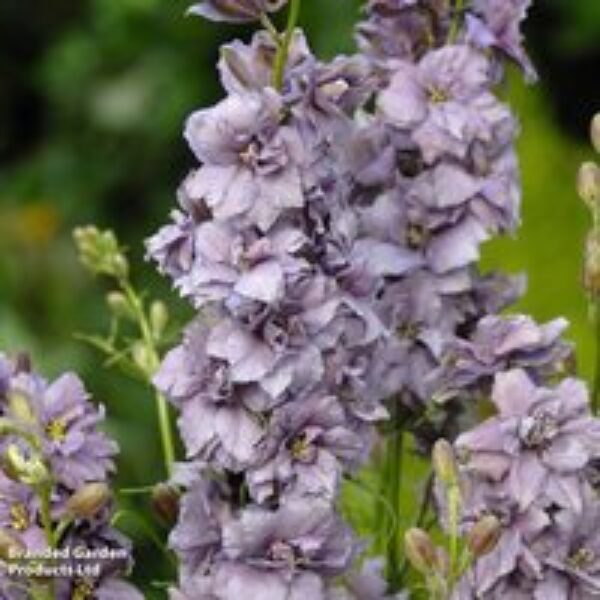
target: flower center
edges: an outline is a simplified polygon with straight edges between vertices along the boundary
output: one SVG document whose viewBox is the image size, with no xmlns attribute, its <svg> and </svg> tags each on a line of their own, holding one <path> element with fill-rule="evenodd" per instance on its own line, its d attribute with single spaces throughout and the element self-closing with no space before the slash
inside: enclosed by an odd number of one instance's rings
<svg viewBox="0 0 600 600">
<path fill-rule="evenodd" d="M 578 569 L 582 570 L 591 565 L 596 558 L 595 553 L 591 549 L 584 547 L 580 547 L 568 557 L 567 564 L 572 568 Z"/>
<path fill-rule="evenodd" d="M 85 580 L 77 580 L 74 585 L 71 597 L 71 600 L 91 600 L 94 596 L 94 587 L 91 581 Z"/>
<path fill-rule="evenodd" d="M 260 153 L 260 149 L 259 144 L 255 141 L 251 141 L 243 150 L 239 152 L 239 157 L 243 164 L 250 167 L 254 166 L 259 158 Z"/>
<path fill-rule="evenodd" d="M 555 417 L 543 411 L 527 417 L 522 420 L 519 426 L 519 437 L 526 447 L 533 448 L 543 447 L 549 444 L 554 438 L 558 432 L 558 424 Z"/>
<path fill-rule="evenodd" d="M 29 528 L 30 524 L 29 514 L 27 508 L 23 503 L 17 502 L 11 506 L 10 511 L 10 520 L 12 528 L 18 531 L 23 531 Z"/>
<path fill-rule="evenodd" d="M 290 543 L 278 540 L 272 543 L 270 546 L 268 554 L 270 559 L 277 562 L 284 563 L 290 568 L 294 568 L 298 563 L 300 558 L 295 548 Z"/>
<path fill-rule="evenodd" d="M 447 91 L 441 88 L 435 86 L 431 86 L 427 91 L 428 96 L 430 101 L 434 104 L 441 104 L 446 102 L 450 100 L 450 96 Z"/>
<path fill-rule="evenodd" d="M 305 433 L 301 433 L 292 439 L 289 445 L 289 449 L 292 456 L 295 460 L 302 462 L 310 462 L 314 459 L 315 449 L 309 442 Z"/>
<path fill-rule="evenodd" d="M 61 443 L 66 437 L 67 424 L 64 419 L 54 419 L 47 424 L 46 428 L 46 432 L 50 439 L 54 442 Z"/>
<path fill-rule="evenodd" d="M 409 248 L 414 249 L 419 249 L 423 248 L 429 239 L 429 235 L 426 229 L 422 225 L 415 223 L 409 223 L 406 230 L 406 242 Z"/>
</svg>

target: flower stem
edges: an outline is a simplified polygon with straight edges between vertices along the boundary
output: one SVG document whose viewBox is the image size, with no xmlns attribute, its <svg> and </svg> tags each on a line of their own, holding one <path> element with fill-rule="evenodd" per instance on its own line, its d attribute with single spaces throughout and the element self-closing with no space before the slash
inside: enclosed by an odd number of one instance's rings
<svg viewBox="0 0 600 600">
<path fill-rule="evenodd" d="M 291 0 L 286 28 L 276 55 L 273 76 L 273 85 L 277 90 L 281 90 L 283 86 L 285 69 L 287 62 L 291 43 L 294 31 L 300 14 L 301 0 Z"/>
<path fill-rule="evenodd" d="M 600 298 L 595 299 L 592 309 L 593 320 L 595 327 L 595 350 L 596 354 L 595 359 L 595 370 L 593 391 L 592 398 L 592 414 L 597 416 L 600 408 Z"/>
<path fill-rule="evenodd" d="M 403 445 L 404 439 L 399 408 L 399 399 L 394 399 L 394 430 L 388 442 L 387 461 L 389 470 L 388 475 L 390 479 L 389 490 L 389 502 L 393 509 L 396 522 L 396 526 L 387 547 L 387 560 L 390 584 L 393 591 L 400 589 L 402 571 L 399 551 L 402 544 L 401 535 L 401 529 L 398 525 L 398 517 L 401 495 L 403 468 Z"/>
<path fill-rule="evenodd" d="M 146 373 L 149 383 L 160 365 L 159 353 L 156 348 L 154 337 L 141 299 L 127 280 L 122 280 L 121 286 L 129 301 L 135 313 L 148 357 L 148 362 Z M 175 455 L 172 428 L 167 402 L 164 396 L 157 392 L 155 396 L 158 424 L 166 472 L 169 477 L 171 476 Z"/>
<path fill-rule="evenodd" d="M 464 8 L 464 0 L 456 0 L 453 10 L 454 12 L 448 35 L 448 44 L 454 44 L 457 40 L 460 29 L 462 15 Z"/>
</svg>

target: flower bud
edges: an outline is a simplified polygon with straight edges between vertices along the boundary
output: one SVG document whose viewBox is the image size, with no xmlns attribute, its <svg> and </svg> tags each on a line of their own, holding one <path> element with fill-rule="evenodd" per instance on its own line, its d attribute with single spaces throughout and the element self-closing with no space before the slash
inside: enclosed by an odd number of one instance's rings
<svg viewBox="0 0 600 600">
<path fill-rule="evenodd" d="M 150 307 L 150 313 L 149 315 L 152 332 L 155 339 L 160 340 L 168 323 L 169 315 L 166 305 L 161 301 L 153 301 Z"/>
<path fill-rule="evenodd" d="M 591 124 L 590 130 L 590 134 L 591 140 L 596 152 L 600 153 L 600 113 L 597 113 L 593 118 Z"/>
<path fill-rule="evenodd" d="M 102 231 L 93 226 L 75 228 L 73 235 L 78 249 L 81 262 L 93 273 L 103 274 L 122 279 L 128 276 L 128 263 L 119 245 L 114 233 L 110 230 Z"/>
<path fill-rule="evenodd" d="M 497 517 L 493 515 L 487 515 L 478 520 L 468 533 L 466 542 L 469 549 L 473 556 L 479 558 L 491 552 L 496 547 L 502 531 L 501 523 Z"/>
<path fill-rule="evenodd" d="M 455 486 L 458 482 L 458 475 L 456 461 L 453 449 L 450 443 L 444 439 L 438 439 L 433 447 L 432 456 L 433 468 L 438 478 L 447 486 Z"/>
<path fill-rule="evenodd" d="M 405 551 L 407 559 L 416 570 L 422 573 L 426 574 L 435 570 L 438 565 L 438 555 L 435 547 L 428 533 L 421 529 L 417 528 L 411 528 L 405 532 Z"/>
<path fill-rule="evenodd" d="M 577 182 L 577 190 L 580 197 L 588 206 L 593 211 L 598 210 L 600 202 L 600 167 L 593 162 L 588 161 L 581 165 L 578 173 Z"/>
<path fill-rule="evenodd" d="M 9 560 L 17 558 L 25 553 L 26 548 L 22 541 L 7 530 L 3 528 L 0 528 L 0 558 L 4 560 Z"/>
<path fill-rule="evenodd" d="M 108 307 L 112 314 L 118 317 L 136 321 L 136 317 L 129 302 L 124 294 L 118 291 L 112 291 L 107 294 L 106 301 Z"/>
<path fill-rule="evenodd" d="M 100 511 L 109 501 L 111 497 L 111 492 L 109 487 L 105 483 L 99 482 L 89 483 L 78 490 L 68 499 L 66 507 L 68 512 L 72 517 L 90 519 L 97 515 Z"/>
<path fill-rule="evenodd" d="M 600 297 L 600 241 L 593 231 L 588 236 L 586 242 L 584 262 L 584 286 L 587 292 L 593 297 Z"/>
<path fill-rule="evenodd" d="M 11 416 L 20 422 L 31 425 L 36 423 L 36 417 L 32 410 L 28 396 L 22 392 L 17 390 L 14 390 L 8 393 L 7 398 L 9 408 Z"/>
<path fill-rule="evenodd" d="M 153 373 L 155 367 L 153 354 L 142 341 L 138 341 L 133 344 L 132 351 L 132 358 L 136 365 L 145 373 Z"/>
<path fill-rule="evenodd" d="M 5 474 L 13 480 L 27 485 L 36 486 L 43 484 L 49 480 L 49 473 L 42 459 L 34 454 L 30 457 L 25 457 L 20 448 L 15 444 L 10 444 L 7 448 L 2 458 L 2 467 Z"/>
<path fill-rule="evenodd" d="M 163 483 L 159 483 L 153 488 L 152 495 L 152 506 L 156 513 L 163 519 L 166 524 L 174 524 L 177 520 L 179 512 L 179 502 L 180 496 L 179 492 L 174 486 Z"/>
</svg>

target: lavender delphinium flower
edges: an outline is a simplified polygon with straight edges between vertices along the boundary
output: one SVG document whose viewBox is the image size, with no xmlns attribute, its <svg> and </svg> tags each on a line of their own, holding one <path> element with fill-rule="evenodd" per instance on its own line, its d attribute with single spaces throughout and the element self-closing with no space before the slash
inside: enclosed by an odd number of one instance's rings
<svg viewBox="0 0 600 600">
<path fill-rule="evenodd" d="M 481 319 L 469 339 L 456 339 L 447 346 L 439 378 L 444 389 L 441 393 L 445 398 L 457 394 L 464 394 L 466 390 L 472 389 L 485 393 L 497 373 L 510 368 L 522 368 L 538 383 L 543 383 L 554 375 L 561 374 L 572 353 L 572 347 L 560 338 L 567 326 L 565 319 L 557 319 L 544 325 L 539 325 L 529 317 L 524 315 L 512 316 L 487 316 Z"/>
<path fill-rule="evenodd" d="M 532 4 L 531 0 L 474 0 L 469 8 L 469 12 L 466 17 L 467 38 L 481 48 L 495 48 L 501 51 L 520 65 L 529 81 L 535 81 L 537 77 L 536 72 L 523 46 L 523 36 L 521 30 L 521 26 L 527 15 L 528 10 Z"/>
<path fill-rule="evenodd" d="M 464 161 L 471 144 L 477 141 L 488 142 L 500 131 L 514 129 L 514 123 L 509 111 L 489 92 L 492 84 L 490 65 L 483 54 L 467 44 L 457 44 L 444 47 L 426 54 L 419 63 L 404 62 L 396 65 L 388 87 L 379 96 L 378 105 L 386 120 L 398 128 L 411 130 L 413 139 L 417 142 L 425 160 L 429 164 L 446 155 Z"/>
<path fill-rule="evenodd" d="M 523 509 L 543 492 L 558 506 L 572 506 L 576 510 L 580 508 L 581 500 L 579 489 L 581 482 L 581 472 L 591 458 L 597 455 L 600 447 L 600 424 L 590 415 L 587 392 L 583 383 L 574 379 L 566 379 L 555 388 L 537 388 L 523 370 L 514 370 L 496 375 L 492 398 L 499 414 L 459 437 L 456 443 L 460 452 L 466 453 L 469 467 L 495 481 L 506 480 L 514 497 L 519 498 Z"/>
<path fill-rule="evenodd" d="M 247 479 L 250 491 L 258 501 L 279 496 L 285 498 L 291 496 L 315 496 L 332 500 L 336 497 L 342 472 L 363 463 L 368 454 L 371 429 L 360 424 L 358 420 L 354 423 L 350 421 L 343 407 L 335 398 L 317 389 L 302 397 L 275 410 L 271 418 L 269 437 L 275 448 L 269 453 L 273 456 L 265 464 L 248 472 Z"/>
<path fill-rule="evenodd" d="M 587 393 L 583 384 L 575 379 L 567 379 L 553 388 L 537 387 L 522 369 L 497 373 L 492 398 L 500 413 L 458 437 L 456 447 L 461 463 L 463 516 L 464 523 L 474 522 L 484 514 L 495 514 L 502 526 L 502 533 L 495 549 L 471 567 L 456 590 L 455 597 L 461 600 L 476 596 L 492 600 L 510 595 L 518 598 L 591 598 L 600 589 L 595 558 L 595 521 L 599 502 L 586 477 L 588 468 L 600 451 L 600 422 L 590 415 Z"/>
<path fill-rule="evenodd" d="M 285 4 L 287 0 L 203 0 L 187 9 L 189 13 L 203 17 L 213 21 L 222 21 L 238 23 L 250 22 L 259 20 L 262 14 L 279 10 Z"/>
</svg>

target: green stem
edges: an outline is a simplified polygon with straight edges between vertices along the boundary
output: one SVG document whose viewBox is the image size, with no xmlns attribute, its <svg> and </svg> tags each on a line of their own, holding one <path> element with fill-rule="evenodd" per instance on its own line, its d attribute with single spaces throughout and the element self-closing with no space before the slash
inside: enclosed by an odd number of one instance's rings
<svg viewBox="0 0 600 600">
<path fill-rule="evenodd" d="M 592 414 L 598 415 L 600 407 L 600 298 L 596 298 L 593 307 L 593 316 L 595 327 L 595 349 L 596 353 L 595 360 L 595 369 L 594 384 L 592 398 Z"/>
<path fill-rule="evenodd" d="M 52 486 L 45 482 L 37 491 L 40 501 L 40 517 L 48 546 L 52 549 L 56 548 L 56 541 L 53 528 L 51 512 L 51 494 Z M 40 598 L 47 598 L 54 600 L 55 596 L 54 583 L 52 579 L 48 584 L 40 587 L 38 593 L 42 594 Z"/>
<path fill-rule="evenodd" d="M 266 13 L 262 13 L 260 17 L 260 21 L 265 30 L 268 31 L 277 47 L 279 48 L 281 44 L 281 40 L 280 35 L 278 31 L 273 23 Z"/>
<path fill-rule="evenodd" d="M 459 531 L 459 525 L 461 506 L 460 488 L 456 485 L 451 485 L 448 490 L 448 509 L 449 531 L 449 582 L 448 589 L 452 590 L 456 581 L 457 575 L 458 553 Z"/>
<path fill-rule="evenodd" d="M 149 356 L 149 362 L 147 376 L 150 382 L 160 363 L 160 359 L 155 344 L 154 337 L 141 300 L 127 280 L 122 280 L 121 286 L 136 315 L 142 338 Z M 162 394 L 157 392 L 155 396 L 157 413 L 158 425 L 166 472 L 169 477 L 172 473 L 173 464 L 175 459 L 175 455 L 172 428 L 167 401 Z"/>
<path fill-rule="evenodd" d="M 453 44 L 457 41 L 458 35 L 460 31 L 460 27 L 462 19 L 462 15 L 464 8 L 464 0 L 457 0 L 453 9 L 454 13 L 450 28 L 448 35 L 448 43 Z"/>
<path fill-rule="evenodd" d="M 300 14 L 301 0 L 291 0 L 286 28 L 276 55 L 273 76 L 273 85 L 277 90 L 281 90 L 283 85 L 285 69 L 287 62 L 291 43 L 296 25 Z"/>
<path fill-rule="evenodd" d="M 51 509 L 51 488 L 45 483 L 39 490 L 38 494 L 40 499 L 40 516 L 43 528 L 46 538 L 46 540 L 50 548 L 55 548 L 55 538 L 52 524 Z"/>
<path fill-rule="evenodd" d="M 403 432 L 400 421 L 399 406 L 399 400 L 395 400 L 394 417 L 394 430 L 388 443 L 388 462 L 390 469 L 389 475 L 390 479 L 389 496 L 391 505 L 396 517 L 396 524 L 399 521 L 398 516 L 401 496 L 403 463 Z M 399 590 L 401 582 L 401 563 L 399 553 L 402 545 L 401 534 L 401 528 L 397 526 L 388 546 L 387 558 L 390 583 L 393 591 Z"/>
</svg>

